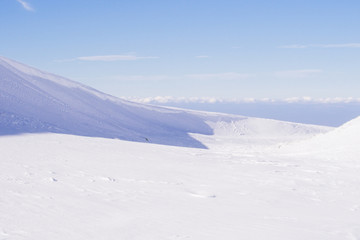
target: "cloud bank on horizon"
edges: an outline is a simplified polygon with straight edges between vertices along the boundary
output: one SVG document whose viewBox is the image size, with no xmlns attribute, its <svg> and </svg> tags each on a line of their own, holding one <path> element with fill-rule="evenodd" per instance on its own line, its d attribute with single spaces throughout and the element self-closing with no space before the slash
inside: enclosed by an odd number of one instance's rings
<svg viewBox="0 0 360 240">
<path fill-rule="evenodd" d="M 360 98 L 349 97 L 345 98 L 340 97 L 332 98 L 324 98 L 302 97 L 294 97 L 281 99 L 267 98 L 227 98 L 205 97 L 183 97 L 165 96 L 147 97 L 143 98 L 137 97 L 128 97 L 124 96 L 123 98 L 129 100 L 141 103 L 159 104 L 174 103 L 204 103 L 208 104 L 217 103 L 290 103 L 288 104 L 295 103 L 323 104 L 352 103 L 360 103 Z"/>
<path fill-rule="evenodd" d="M 356 117 L 360 116 L 360 98 L 323 98 L 301 97 L 297 97 L 281 99 L 265 98 L 260 99 L 252 98 L 225 98 L 203 97 L 183 97 L 161 96 L 144 98 L 129 97 L 126 99 L 142 103 L 197 110 L 213 112 L 219 112 L 247 116 L 274 119 L 293 122 L 337 127 L 347 122 Z"/>
</svg>

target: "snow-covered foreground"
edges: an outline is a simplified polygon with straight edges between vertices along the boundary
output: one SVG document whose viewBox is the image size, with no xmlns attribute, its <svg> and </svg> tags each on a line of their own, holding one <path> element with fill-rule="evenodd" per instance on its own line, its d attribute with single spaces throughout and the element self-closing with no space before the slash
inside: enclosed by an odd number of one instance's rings
<svg viewBox="0 0 360 240">
<path fill-rule="evenodd" d="M 330 240 L 360 239 L 360 162 L 353 158 L 344 158 L 341 153 L 327 157 L 312 154 L 304 155 L 282 147 L 280 143 L 290 139 L 283 137 L 277 138 L 253 134 L 249 136 L 243 135 L 232 137 L 225 132 L 235 130 L 224 123 L 218 123 L 214 136 L 195 136 L 210 148 L 204 149 L 178 147 L 58 134 L 37 134 L 0 137 L 1 160 L 0 165 L 0 239 L 37 239 L 88 239 L 117 239 L 155 240 L 164 239 L 217 239 L 260 239 L 289 240 L 302 239 Z M 291 139 L 306 138 L 304 134 L 295 134 Z"/>
</svg>

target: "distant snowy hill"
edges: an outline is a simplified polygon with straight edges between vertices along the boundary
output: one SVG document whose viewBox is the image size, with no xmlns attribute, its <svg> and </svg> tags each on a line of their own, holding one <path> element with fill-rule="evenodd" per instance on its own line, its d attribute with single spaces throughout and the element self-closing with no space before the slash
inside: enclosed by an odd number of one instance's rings
<svg viewBox="0 0 360 240">
<path fill-rule="evenodd" d="M 289 134 L 304 133 L 314 134 L 327 131 L 327 128 L 276 121 L 219 114 L 212 114 L 169 108 L 152 106 L 126 101 L 103 93 L 91 88 L 59 76 L 44 72 L 0 56 L 0 135 L 9 135 L 23 133 L 37 133 L 46 132 L 61 133 L 85 136 L 112 138 L 141 142 L 147 142 L 178 146 L 207 148 L 202 142 L 194 138 L 191 134 L 212 135 L 217 132 L 224 133 L 234 136 L 250 135 L 259 133 L 277 136 L 281 133 L 285 135 Z"/>
<path fill-rule="evenodd" d="M 355 149 L 359 149 L 358 143 L 360 143 L 360 117 L 358 117 L 354 119 L 337 128 L 332 131 L 322 135 L 321 135 L 316 136 L 312 139 L 308 141 L 316 141 L 319 146 L 326 146 L 333 149 L 340 148 Z"/>
<path fill-rule="evenodd" d="M 290 145 L 283 147 L 287 150 L 291 152 L 300 152 L 303 154 L 317 155 L 326 156 L 330 158 L 335 157 L 341 156 L 345 158 L 358 158 L 360 153 L 360 149 L 358 144 L 360 143 L 360 117 L 358 117 L 329 132 L 322 134 L 317 135 L 309 139 L 296 143 L 288 144 Z"/>
</svg>

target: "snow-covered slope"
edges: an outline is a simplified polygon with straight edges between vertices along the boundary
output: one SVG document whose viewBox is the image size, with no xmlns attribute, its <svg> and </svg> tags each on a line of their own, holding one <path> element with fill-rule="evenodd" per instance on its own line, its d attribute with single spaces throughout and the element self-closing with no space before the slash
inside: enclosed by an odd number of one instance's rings
<svg viewBox="0 0 360 240">
<path fill-rule="evenodd" d="M 346 158 L 349 156 L 357 158 L 360 156 L 360 117 L 358 117 L 329 132 L 322 134 L 317 135 L 309 139 L 300 142 L 294 143 L 289 144 L 284 146 L 284 151 L 297 152 L 301 152 L 302 154 L 319 155 L 326 156 L 329 158 L 340 155 Z"/>
<path fill-rule="evenodd" d="M 40 71 L 8 59 L 0 57 L 0 135 L 8 134 L 34 132 L 51 132 L 122 139 L 127 140 L 175 145 L 197 147 L 205 147 L 201 143 L 187 135 L 190 132 L 205 134 L 212 134 L 212 130 L 200 118 L 180 110 L 172 110 L 133 103 L 110 96 L 88 87 L 58 76 Z"/>
<path fill-rule="evenodd" d="M 203 113 L 179 109 L 158 107 L 129 102 L 100 92 L 94 89 L 61 77 L 41 71 L 6 58 L 0 56 L 0 135 L 5 135 L 21 133 L 32 133 L 49 132 L 88 136 L 111 138 L 141 142 L 147 142 L 179 146 L 207 148 L 202 142 L 206 136 L 215 134 L 230 137 L 261 135 L 278 139 L 279 135 L 283 136 L 311 134 L 310 135 L 329 130 L 327 128 L 269 120 L 219 114 Z"/>
</svg>

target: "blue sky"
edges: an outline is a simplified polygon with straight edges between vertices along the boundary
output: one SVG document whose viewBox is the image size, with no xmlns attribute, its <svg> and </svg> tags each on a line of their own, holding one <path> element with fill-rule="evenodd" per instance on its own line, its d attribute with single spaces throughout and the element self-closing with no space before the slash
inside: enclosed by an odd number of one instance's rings
<svg viewBox="0 0 360 240">
<path fill-rule="evenodd" d="M 0 5 L 0 55 L 19 61 L 44 70 L 64 76 L 117 96 L 129 96 L 144 97 L 153 96 L 237 98 L 283 98 L 309 96 L 314 98 L 341 97 L 360 97 L 360 1 L 307 0 L 277 1 L 266 0 L 238 1 L 223 0 L 219 1 L 205 0 L 154 1 L 89 0 L 63 1 L 35 0 L 1 0 Z"/>
</svg>

